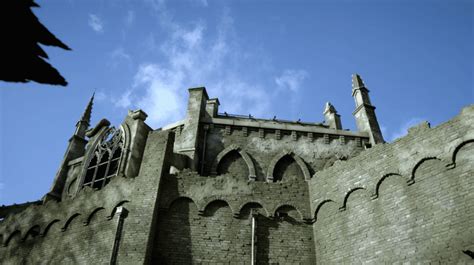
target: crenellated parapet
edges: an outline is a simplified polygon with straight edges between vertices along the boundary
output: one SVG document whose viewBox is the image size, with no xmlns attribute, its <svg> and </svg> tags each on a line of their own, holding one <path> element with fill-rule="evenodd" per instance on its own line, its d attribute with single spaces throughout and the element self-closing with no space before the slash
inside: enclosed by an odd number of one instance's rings
<svg viewBox="0 0 474 265">
<path fill-rule="evenodd" d="M 448 167 L 455 161 L 455 150 L 464 145 L 473 141 L 474 137 L 473 126 L 468 122 L 474 120 L 474 107 L 470 106 L 465 108 L 459 116 L 434 128 L 430 128 L 428 123 L 424 122 L 409 129 L 408 135 L 389 144 L 378 145 L 362 152 L 357 156 L 347 160 L 336 162 L 333 166 L 314 174 L 309 184 L 312 189 L 312 195 L 324 200 L 335 196 L 330 196 L 338 193 L 344 194 L 356 187 L 372 187 L 374 195 L 377 181 L 385 176 L 400 175 L 405 177 L 408 185 L 416 182 L 415 175 L 417 170 L 424 162 L 437 161 Z"/>
</svg>

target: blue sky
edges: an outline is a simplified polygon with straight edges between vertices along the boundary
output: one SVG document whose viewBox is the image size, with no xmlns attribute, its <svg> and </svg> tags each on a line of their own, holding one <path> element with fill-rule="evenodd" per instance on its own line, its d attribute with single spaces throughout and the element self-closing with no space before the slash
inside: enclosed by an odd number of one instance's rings
<svg viewBox="0 0 474 265">
<path fill-rule="evenodd" d="M 344 128 L 355 129 L 352 113 L 354 104 L 351 94 L 351 73 L 360 73 L 368 88 L 386 139 L 390 141 L 403 135 L 410 126 L 426 119 L 435 126 L 457 115 L 462 107 L 474 102 L 473 66 L 474 58 L 474 2 L 467 0 L 420 0 L 416 1 L 394 0 L 277 1 L 149 0 L 36 0 L 42 7 L 33 11 L 47 27 L 73 50 L 69 51 L 46 47 L 51 63 L 59 69 L 69 82 L 67 87 L 27 84 L 0 83 L 0 205 L 39 199 L 48 191 L 58 168 L 75 125 L 94 89 L 96 93 L 92 124 L 105 117 L 117 126 L 124 119 L 128 109 L 143 108 L 149 115 L 148 122 L 154 129 L 184 117 L 187 97 L 187 87 L 206 86 L 210 97 L 220 97 L 221 110 L 229 113 L 248 114 L 265 118 L 276 116 L 283 119 L 322 122 L 324 103 L 329 100 L 341 115 Z"/>
</svg>

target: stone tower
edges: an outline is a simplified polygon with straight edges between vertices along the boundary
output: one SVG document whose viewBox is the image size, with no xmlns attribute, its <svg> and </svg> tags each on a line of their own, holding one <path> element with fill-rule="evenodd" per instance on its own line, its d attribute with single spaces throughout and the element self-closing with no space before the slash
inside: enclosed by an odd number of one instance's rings
<svg viewBox="0 0 474 265">
<path fill-rule="evenodd" d="M 369 96 L 369 92 L 360 76 L 357 74 L 353 74 L 352 79 L 352 96 L 354 97 L 356 108 L 353 113 L 355 117 L 357 126 L 359 131 L 365 132 L 369 133 L 370 139 L 371 144 L 373 145 L 385 142 L 383 138 L 382 133 L 379 126 L 375 112 L 376 107 L 372 105 Z"/>
</svg>

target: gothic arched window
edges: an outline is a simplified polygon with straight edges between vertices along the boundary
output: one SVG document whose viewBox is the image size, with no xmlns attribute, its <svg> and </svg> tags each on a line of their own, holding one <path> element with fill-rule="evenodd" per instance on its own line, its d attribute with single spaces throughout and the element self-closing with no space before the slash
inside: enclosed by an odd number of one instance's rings
<svg viewBox="0 0 474 265">
<path fill-rule="evenodd" d="M 112 127 L 105 133 L 97 146 L 87 167 L 86 172 L 82 186 L 88 186 L 94 189 L 100 189 L 110 182 L 112 177 L 117 176 L 123 149 L 123 138 L 121 130 Z"/>
</svg>

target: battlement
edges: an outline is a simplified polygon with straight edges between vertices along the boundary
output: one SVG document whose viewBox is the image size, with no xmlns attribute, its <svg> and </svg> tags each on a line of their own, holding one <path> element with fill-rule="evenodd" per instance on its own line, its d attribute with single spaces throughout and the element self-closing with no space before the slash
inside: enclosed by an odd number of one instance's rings
<svg viewBox="0 0 474 265">
<path fill-rule="evenodd" d="M 203 123 L 227 126 L 236 127 L 247 127 L 256 129 L 288 131 L 290 132 L 294 131 L 298 133 L 310 133 L 323 135 L 325 134 L 336 135 L 351 136 L 355 137 L 368 138 L 368 134 L 364 132 L 354 132 L 346 130 L 340 130 L 330 129 L 329 126 L 319 123 L 315 123 L 296 121 L 292 121 L 276 119 L 259 119 L 245 116 L 229 115 L 219 115 L 216 117 L 209 118 L 203 120 Z"/>
</svg>

